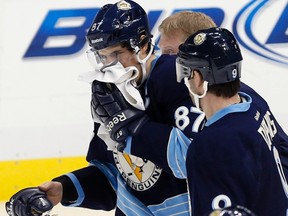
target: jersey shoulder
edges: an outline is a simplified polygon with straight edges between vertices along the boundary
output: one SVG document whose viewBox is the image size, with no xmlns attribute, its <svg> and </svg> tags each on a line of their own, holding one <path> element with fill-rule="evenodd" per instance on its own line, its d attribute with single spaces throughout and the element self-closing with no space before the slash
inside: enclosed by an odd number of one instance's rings
<svg viewBox="0 0 288 216">
<path fill-rule="evenodd" d="M 177 82 L 176 75 L 176 56 L 166 55 L 161 55 L 156 61 L 147 81 L 147 86 L 150 91 L 159 98 L 169 98 L 170 102 L 172 100 L 179 100 L 179 98 L 190 98 L 189 95 L 188 91 L 183 81 L 180 83 Z"/>
<path fill-rule="evenodd" d="M 230 113 L 208 126 L 205 126 L 203 130 L 195 137 L 195 142 L 202 143 L 198 145 L 205 150 L 205 148 L 211 146 L 211 145 L 220 150 L 221 149 L 231 153 L 233 153 L 236 148 L 242 148 L 242 143 L 244 139 L 247 142 L 253 142 L 252 139 L 256 142 L 260 139 L 260 135 L 257 131 L 259 128 L 261 123 L 255 119 L 256 113 L 255 109 L 252 108 L 245 112 Z M 232 144 L 234 148 L 230 148 Z"/>
<path fill-rule="evenodd" d="M 242 82 L 241 81 L 240 87 L 240 91 L 245 93 L 249 95 L 252 99 L 254 103 L 258 104 L 259 107 L 263 107 L 269 109 L 269 106 L 265 99 L 256 91 L 250 86 Z"/>
<path fill-rule="evenodd" d="M 176 56 L 166 55 L 160 55 L 156 60 L 151 72 L 150 77 L 154 82 L 157 81 L 163 83 L 161 82 L 177 83 L 176 78 Z"/>
</svg>

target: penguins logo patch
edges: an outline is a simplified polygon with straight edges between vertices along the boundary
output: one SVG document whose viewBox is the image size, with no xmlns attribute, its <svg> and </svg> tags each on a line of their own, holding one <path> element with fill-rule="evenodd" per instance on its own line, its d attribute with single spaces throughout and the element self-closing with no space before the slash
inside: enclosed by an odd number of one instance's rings
<svg viewBox="0 0 288 216">
<path fill-rule="evenodd" d="M 162 172 L 161 168 L 150 161 L 131 155 L 119 152 L 116 150 L 114 150 L 113 153 L 114 160 L 117 167 L 123 178 L 131 188 L 137 191 L 143 191 L 147 190 L 153 186 L 158 180 L 160 177 Z"/>
</svg>

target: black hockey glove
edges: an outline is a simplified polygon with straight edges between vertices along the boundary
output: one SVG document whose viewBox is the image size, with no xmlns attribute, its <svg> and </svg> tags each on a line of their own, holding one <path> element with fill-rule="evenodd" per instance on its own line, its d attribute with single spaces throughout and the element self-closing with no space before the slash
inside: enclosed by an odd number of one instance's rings
<svg viewBox="0 0 288 216">
<path fill-rule="evenodd" d="M 104 124 L 106 128 L 110 135 L 111 139 L 119 143 L 118 148 L 121 152 L 125 147 L 124 143 L 128 135 L 132 136 L 137 134 L 137 133 L 148 119 L 148 117 L 144 111 L 135 108 L 127 102 L 122 94 L 117 87 L 113 84 L 109 84 L 97 81 L 92 82 L 92 102 L 91 100 L 92 115 L 96 115 Z"/>
<path fill-rule="evenodd" d="M 40 216 L 44 213 L 51 210 L 53 208 L 53 204 L 48 200 L 46 195 L 45 192 L 41 191 L 36 187 L 29 187 L 31 188 L 26 188 L 21 190 L 12 196 L 8 202 L 6 202 L 6 212 L 11 216 Z"/>
</svg>

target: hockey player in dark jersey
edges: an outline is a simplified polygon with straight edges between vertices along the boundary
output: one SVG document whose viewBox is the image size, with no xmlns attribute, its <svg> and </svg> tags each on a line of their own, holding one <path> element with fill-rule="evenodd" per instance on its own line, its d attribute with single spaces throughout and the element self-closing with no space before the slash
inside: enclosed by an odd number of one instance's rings
<svg viewBox="0 0 288 216">
<path fill-rule="evenodd" d="M 173 14 L 165 18 L 161 23 L 158 28 L 160 33 L 159 47 L 162 53 L 173 54 L 177 54 L 179 50 L 179 46 L 192 34 L 195 33 L 195 30 L 203 25 L 203 22 L 205 22 L 206 28 L 210 25 L 210 27 L 217 27 L 216 25 L 210 17 L 200 12 L 185 11 L 181 11 Z M 275 121 L 276 126 L 277 124 L 278 134 L 281 140 L 280 145 L 278 148 L 282 165 L 285 171 L 286 179 L 288 179 L 288 139 L 287 135 L 276 120 Z M 271 111 L 267 102 L 253 89 L 249 86 L 242 82 L 239 90 L 248 94 L 258 102 L 256 103 L 261 103 L 261 106 L 266 108 L 273 115 Z M 197 20 L 198 26 L 194 21 Z"/>
<path fill-rule="evenodd" d="M 247 93 L 240 91 L 240 81 L 242 57 L 237 41 L 229 30 L 218 28 L 212 28 L 207 30 L 202 30 L 192 35 L 180 46 L 177 61 L 177 78 L 179 82 L 184 78 L 192 99 L 197 106 L 204 111 L 207 121 L 201 132 L 194 136 L 192 142 L 179 129 L 149 121 L 144 124 L 138 134 L 127 138 L 126 146 L 124 152 L 145 157 L 159 164 L 169 172 L 180 178 L 187 178 L 189 187 L 192 211 L 192 215 L 207 215 L 213 210 L 233 205 L 239 205 L 247 207 L 258 215 L 265 216 L 275 215 L 286 216 L 288 212 L 288 187 L 280 156 L 285 159 L 286 152 L 282 149 L 288 144 L 287 136 L 276 121 L 267 104 L 261 97 L 247 86 L 242 87 Z M 153 145 L 154 141 L 158 143 L 156 157 Z M 145 143 L 141 140 L 145 138 Z"/>
<path fill-rule="evenodd" d="M 177 70 L 179 81 L 183 77 L 191 95 L 192 100 L 204 111 L 207 121 L 204 128 L 194 139 L 188 150 L 186 164 L 188 184 L 192 202 L 192 211 L 194 215 L 202 215 L 206 213 L 208 208 L 220 208 L 221 204 L 230 205 L 242 205 L 249 208 L 257 214 L 262 216 L 269 215 L 288 215 L 288 188 L 287 181 L 284 175 L 277 147 L 281 141 L 275 123 L 275 119 L 262 103 L 243 92 L 239 92 L 240 85 L 241 67 L 242 58 L 240 50 L 235 38 L 227 29 L 213 28 L 208 30 L 204 30 L 190 36 L 184 44 L 180 46 L 177 61 Z"/>
<path fill-rule="evenodd" d="M 106 136 L 104 140 L 99 135 L 106 135 L 102 132 L 103 127 L 113 130 L 117 127 L 117 121 L 122 121 L 121 116 L 109 121 L 108 114 L 103 111 L 105 109 L 98 109 L 100 104 L 113 110 L 118 108 L 113 107 L 119 101 L 110 101 L 109 97 L 95 98 L 95 94 L 101 93 L 107 82 L 111 83 L 111 90 L 113 95 L 120 94 L 119 89 L 123 91 L 128 87 L 131 92 L 136 85 L 145 101 L 145 113 L 154 121 L 178 127 L 183 130 L 189 123 L 194 124 L 193 130 L 186 133 L 196 133 L 204 117 L 203 113 L 193 107 L 187 88 L 182 83 L 177 83 L 176 78 L 175 56 L 165 55 L 158 57 L 153 53 L 153 46 L 146 13 L 139 5 L 129 0 L 106 5 L 100 9 L 87 35 L 87 39 L 91 48 L 88 54 L 94 58 L 96 74 L 91 74 L 92 94 L 91 108 L 95 122 L 94 135 L 91 141 L 87 159 L 90 164 L 89 166 L 55 178 L 51 181 L 43 184 L 38 188 L 47 193 L 47 197 L 54 206 L 60 202 L 66 206 L 76 206 L 94 209 L 109 210 L 116 208 L 115 215 L 189 215 L 189 199 L 186 180 L 177 178 L 159 166 L 144 158 L 136 157 L 129 154 L 124 154 L 118 151 L 113 140 Z M 35 196 L 42 198 L 43 194 L 39 195 L 38 191 L 33 190 L 33 198 L 29 197 L 29 189 L 21 192 L 11 198 L 7 205 L 7 212 L 29 212 L 33 206 L 29 200 L 34 200 Z M 147 119 L 137 108 L 123 113 L 128 116 L 134 115 L 141 120 L 136 122 L 126 132 L 135 135 Z M 141 100 L 127 91 L 126 99 L 138 108 L 143 108 Z M 132 76 L 139 73 L 132 82 L 125 83 L 123 90 L 123 83 L 118 80 L 131 72 Z M 121 143 L 125 134 L 118 134 L 117 141 Z M 113 82 L 117 77 L 117 83 Z"/>
</svg>

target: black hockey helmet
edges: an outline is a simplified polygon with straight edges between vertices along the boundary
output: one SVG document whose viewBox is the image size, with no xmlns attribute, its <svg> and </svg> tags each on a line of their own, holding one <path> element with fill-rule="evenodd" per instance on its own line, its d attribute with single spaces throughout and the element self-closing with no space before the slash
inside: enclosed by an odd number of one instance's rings
<svg viewBox="0 0 288 216">
<path fill-rule="evenodd" d="M 241 76 L 241 71 L 242 55 L 238 43 L 232 33 L 226 29 L 222 28 L 214 28 L 199 31 L 189 36 L 185 42 L 179 46 L 179 50 L 176 63 L 177 65 L 177 81 L 180 82 L 185 77 L 190 78 L 192 70 L 198 70 L 202 75 L 204 80 L 208 82 L 208 85 L 218 84 L 230 82 L 239 79 Z"/>
<path fill-rule="evenodd" d="M 150 41 L 152 36 L 149 27 L 147 14 L 142 7 L 133 1 L 129 0 L 122 0 L 114 4 L 108 4 L 102 7 L 98 12 L 86 36 L 87 39 L 90 46 L 96 50 L 99 50 L 110 46 L 115 45 L 121 42 L 128 41 L 133 49 L 136 46 L 140 47 L 140 38 L 143 34 L 147 36 L 145 41 Z"/>
</svg>

